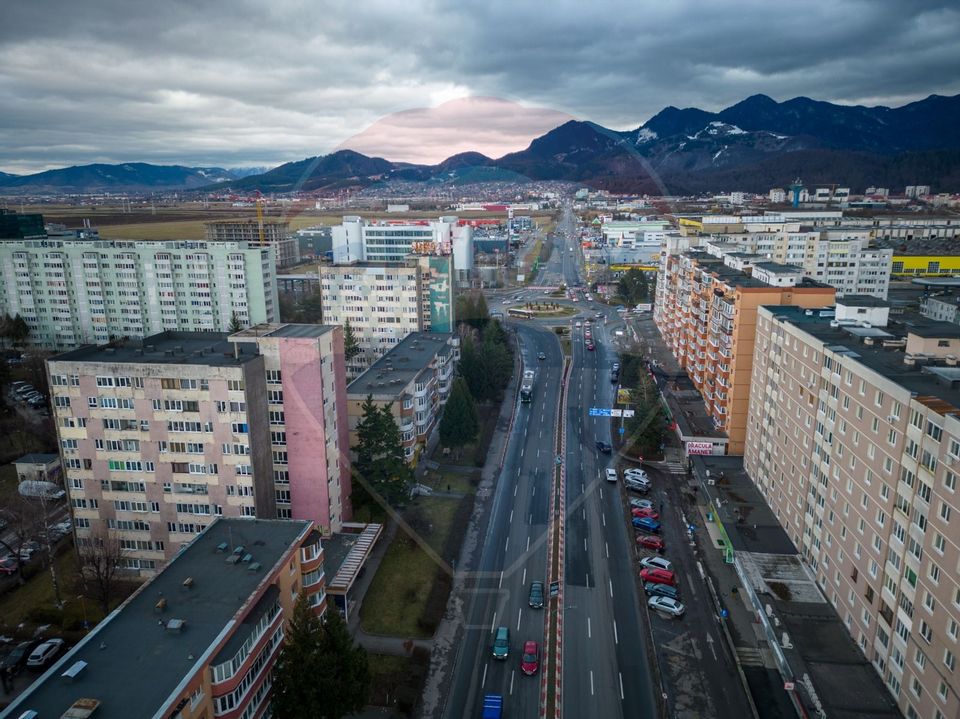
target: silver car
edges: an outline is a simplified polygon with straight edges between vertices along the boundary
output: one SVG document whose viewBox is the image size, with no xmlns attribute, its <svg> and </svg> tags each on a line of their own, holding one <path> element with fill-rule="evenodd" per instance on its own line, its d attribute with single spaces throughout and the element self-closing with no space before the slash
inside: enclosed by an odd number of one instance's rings
<svg viewBox="0 0 960 719">
<path fill-rule="evenodd" d="M 658 596 L 652 596 L 648 598 L 647 604 L 650 609 L 669 616 L 679 618 L 685 613 L 685 606 L 677 600 L 670 597 Z"/>
</svg>

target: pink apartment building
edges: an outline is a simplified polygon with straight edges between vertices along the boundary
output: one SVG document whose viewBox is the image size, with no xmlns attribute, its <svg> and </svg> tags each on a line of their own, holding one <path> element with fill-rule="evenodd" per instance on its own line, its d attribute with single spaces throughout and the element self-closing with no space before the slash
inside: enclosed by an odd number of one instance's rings
<svg viewBox="0 0 960 719">
<path fill-rule="evenodd" d="M 152 574 L 217 517 L 296 518 L 313 520 L 324 532 L 337 531 L 350 516 L 349 458 L 346 453 L 346 410 L 342 330 L 337 326 L 265 324 L 230 337 L 224 333 L 170 332 L 112 346 L 84 347 L 52 357 L 47 364 L 54 415 L 77 537 L 81 545 L 107 533 L 120 539 L 126 569 Z"/>
</svg>

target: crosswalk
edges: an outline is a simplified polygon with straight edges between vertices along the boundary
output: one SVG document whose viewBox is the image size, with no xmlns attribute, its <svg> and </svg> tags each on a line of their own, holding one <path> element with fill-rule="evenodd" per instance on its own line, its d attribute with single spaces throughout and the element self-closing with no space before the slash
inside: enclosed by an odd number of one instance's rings
<svg viewBox="0 0 960 719">
<path fill-rule="evenodd" d="M 686 466 L 683 462 L 669 461 L 656 462 L 657 466 L 671 474 L 680 475 L 685 475 L 687 472 Z"/>
</svg>

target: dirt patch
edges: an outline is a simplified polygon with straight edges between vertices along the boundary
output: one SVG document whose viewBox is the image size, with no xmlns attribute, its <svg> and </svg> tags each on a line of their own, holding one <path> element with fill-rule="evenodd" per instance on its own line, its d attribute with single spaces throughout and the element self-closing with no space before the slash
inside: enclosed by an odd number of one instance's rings
<svg viewBox="0 0 960 719">
<path fill-rule="evenodd" d="M 773 594 L 783 601 L 791 601 L 792 597 L 792 593 L 790 589 L 786 584 L 779 582 L 767 582 L 767 584 Z"/>
</svg>

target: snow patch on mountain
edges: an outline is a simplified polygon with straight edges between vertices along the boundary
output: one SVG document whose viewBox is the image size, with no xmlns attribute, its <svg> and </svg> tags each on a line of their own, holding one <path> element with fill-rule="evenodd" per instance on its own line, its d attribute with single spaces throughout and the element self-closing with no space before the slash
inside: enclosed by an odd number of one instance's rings
<svg viewBox="0 0 960 719">
<path fill-rule="evenodd" d="M 641 127 L 637 134 L 637 138 L 636 143 L 638 144 L 658 139 L 658 134 L 654 131 L 644 127 Z"/>
</svg>

